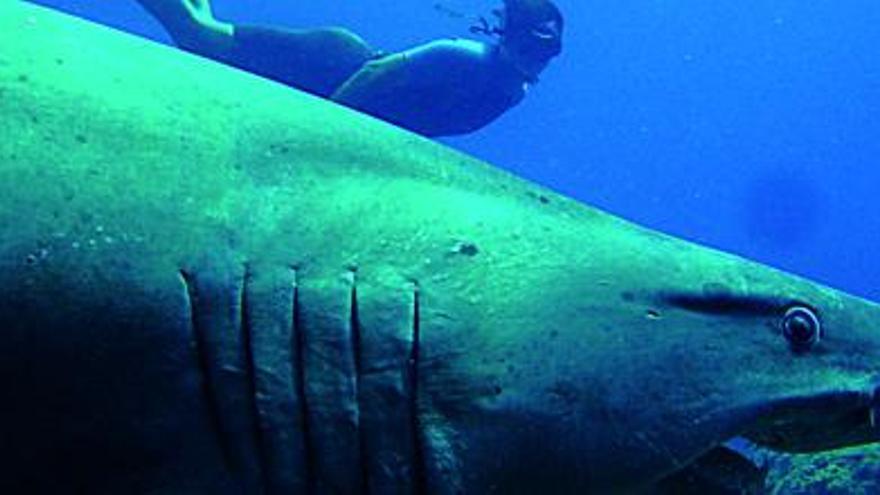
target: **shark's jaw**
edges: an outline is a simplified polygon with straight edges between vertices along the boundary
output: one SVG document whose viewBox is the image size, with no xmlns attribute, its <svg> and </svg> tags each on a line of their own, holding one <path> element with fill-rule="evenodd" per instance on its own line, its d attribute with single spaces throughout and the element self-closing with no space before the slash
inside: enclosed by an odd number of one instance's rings
<svg viewBox="0 0 880 495">
<path fill-rule="evenodd" d="M 790 396 L 735 409 L 734 415 L 746 420 L 748 426 L 739 430 L 739 434 L 722 444 L 714 444 L 711 448 L 656 483 L 657 493 L 765 493 L 769 466 L 764 455 L 755 456 L 754 446 L 785 453 L 815 453 L 880 441 L 880 386 L 851 390 L 839 390 L 810 395 Z"/>
<path fill-rule="evenodd" d="M 843 390 L 827 392 L 815 395 L 791 397 L 775 400 L 761 407 L 757 420 L 740 435 L 760 446 L 785 453 L 813 453 L 880 441 L 880 385 L 874 385 L 861 390 Z"/>
</svg>

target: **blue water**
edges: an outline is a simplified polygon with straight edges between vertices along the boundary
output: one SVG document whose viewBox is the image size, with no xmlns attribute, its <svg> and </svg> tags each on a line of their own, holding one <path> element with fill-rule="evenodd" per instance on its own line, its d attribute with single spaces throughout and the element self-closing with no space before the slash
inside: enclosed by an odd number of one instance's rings
<svg viewBox="0 0 880 495">
<path fill-rule="evenodd" d="M 567 22 L 565 50 L 522 104 L 491 126 L 471 136 L 443 140 L 451 145 L 596 206 L 649 226 L 771 264 L 880 301 L 880 89 L 880 4 L 874 0 L 838 2 L 706 0 L 621 0 L 609 1 L 559 0 Z M 377 47 L 396 51 L 436 37 L 467 36 L 468 20 L 437 12 L 432 1 L 364 0 L 358 2 L 318 0 L 290 2 L 214 0 L 215 11 L 221 19 L 297 27 L 337 24 L 352 28 Z M 41 0 L 46 4 L 165 42 L 168 37 L 131 1 Z M 490 11 L 493 2 L 453 0 L 440 3 L 473 16 Z"/>
</svg>

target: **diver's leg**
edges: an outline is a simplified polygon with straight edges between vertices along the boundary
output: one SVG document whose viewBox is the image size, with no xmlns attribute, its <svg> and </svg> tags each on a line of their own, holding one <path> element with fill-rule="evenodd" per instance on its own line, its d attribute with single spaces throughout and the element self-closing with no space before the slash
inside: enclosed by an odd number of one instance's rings
<svg viewBox="0 0 880 495">
<path fill-rule="evenodd" d="M 377 54 L 363 39 L 344 28 L 292 29 L 263 26 L 240 26 L 217 21 L 214 17 L 208 0 L 136 0 L 163 25 L 178 46 L 185 50 L 323 97 L 328 97 L 346 80 Z"/>
<path fill-rule="evenodd" d="M 177 45 L 183 49 L 205 57 L 225 61 L 234 45 L 234 34 L 235 30 L 232 24 L 221 22 L 214 18 L 209 0 L 137 0 L 138 3 L 162 25 Z"/>
<path fill-rule="evenodd" d="M 272 27 L 240 25 L 235 28 L 235 45 L 228 63 L 244 70 L 311 93 L 323 97 L 328 97 L 346 80 L 368 62 L 379 54 L 357 35 L 343 28 L 288 29 Z"/>
</svg>

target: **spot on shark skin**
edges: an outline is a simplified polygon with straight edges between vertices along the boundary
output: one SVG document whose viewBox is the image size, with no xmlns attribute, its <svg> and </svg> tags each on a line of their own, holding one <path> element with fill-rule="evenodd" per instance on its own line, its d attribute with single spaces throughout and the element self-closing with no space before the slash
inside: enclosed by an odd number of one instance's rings
<svg viewBox="0 0 880 495">
<path fill-rule="evenodd" d="M 469 257 L 473 257 L 477 255 L 480 251 L 477 245 L 471 242 L 459 241 L 450 249 L 449 253 L 454 255 L 456 254 L 465 256 Z"/>
</svg>

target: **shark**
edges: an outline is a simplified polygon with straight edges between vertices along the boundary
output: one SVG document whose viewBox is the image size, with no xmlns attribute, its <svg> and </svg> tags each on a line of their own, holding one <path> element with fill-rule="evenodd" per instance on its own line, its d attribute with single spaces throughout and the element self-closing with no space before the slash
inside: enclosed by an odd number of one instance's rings
<svg viewBox="0 0 880 495">
<path fill-rule="evenodd" d="M 779 452 L 820 452 L 878 441 L 880 401 L 880 306 L 780 270 L 637 226 L 432 142 L 339 106 L 160 45 L 21 1 L 2 0 L 0 4 L 0 441 L 0 487 L 6 493 L 302 493 L 377 494 L 650 493 L 699 465 L 728 464 L 724 444 L 738 437 Z"/>
</svg>

